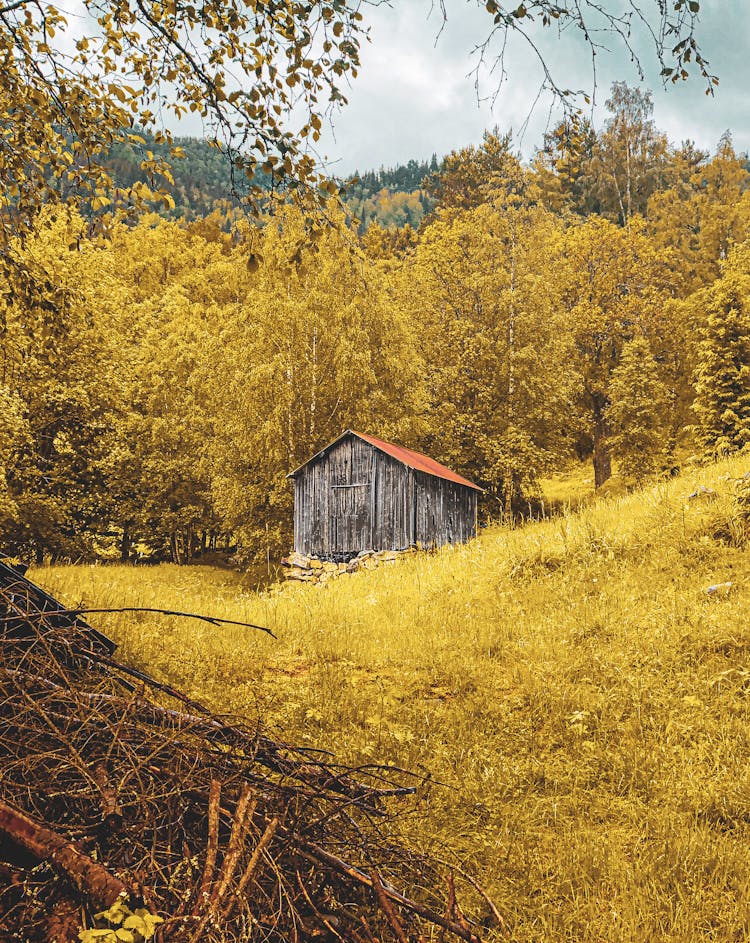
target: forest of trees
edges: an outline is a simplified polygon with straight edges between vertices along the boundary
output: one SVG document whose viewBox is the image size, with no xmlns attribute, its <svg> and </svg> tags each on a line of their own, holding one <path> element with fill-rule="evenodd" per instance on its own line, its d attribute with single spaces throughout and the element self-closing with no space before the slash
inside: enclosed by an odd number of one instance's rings
<svg viewBox="0 0 750 943">
<path fill-rule="evenodd" d="M 170 144 L 155 139 L 153 135 L 142 134 L 146 146 L 158 161 L 166 161 L 171 167 L 172 181 L 160 180 L 160 191 L 172 198 L 166 203 L 156 194 L 150 207 L 160 215 L 174 219 L 194 220 L 218 210 L 225 215 L 225 229 L 230 230 L 232 211 L 240 208 L 241 202 L 248 192 L 249 184 L 244 174 L 233 172 L 232 165 L 221 152 L 207 141 L 193 138 L 176 138 L 172 143 L 182 155 L 178 160 L 170 160 Z M 387 228 L 400 228 L 408 224 L 416 229 L 435 204 L 429 190 L 431 177 L 439 174 L 441 165 L 434 154 L 430 162 L 410 160 L 405 164 L 377 171 L 369 171 L 338 182 L 343 202 L 349 214 L 357 220 L 360 233 L 374 222 Z M 107 154 L 104 163 L 116 187 L 127 191 L 143 179 L 141 147 L 116 143 Z M 258 169 L 252 178 L 265 191 L 269 190 L 270 178 Z"/>
<path fill-rule="evenodd" d="M 424 192 L 431 206 L 419 225 L 357 227 L 332 199 L 323 228 L 292 204 L 253 222 L 219 212 L 187 221 L 148 215 L 112 223 L 106 236 L 95 231 L 71 208 L 49 207 L 12 247 L 17 262 L 11 282 L 0 286 L 0 521 L 6 550 L 27 557 L 129 554 L 139 542 L 179 563 L 230 535 L 250 557 L 289 549 L 292 495 L 285 474 L 349 426 L 426 451 L 487 488 L 485 514 L 496 518 L 528 505 L 540 478 L 577 457 L 591 462 L 598 487 L 610 478 L 613 458 L 630 483 L 667 472 L 689 450 L 711 456 L 750 444 L 750 173 L 726 133 L 713 154 L 670 142 L 655 126 L 649 94 L 618 83 L 613 87 L 603 128 L 562 124 L 549 134 L 530 163 L 520 161 L 509 137 L 494 132 L 429 169 Z M 362 176 L 363 188 L 386 182 L 375 174 Z"/>
<path fill-rule="evenodd" d="M 344 195 L 345 205 L 359 222 L 359 229 L 362 233 L 373 222 L 387 228 L 400 228 L 408 225 L 416 229 L 427 214 L 431 212 L 435 204 L 428 190 L 430 177 L 439 173 L 441 165 L 434 153 L 430 161 L 409 160 L 407 164 L 362 174 L 356 172 L 353 178 L 345 182 Z"/>
</svg>

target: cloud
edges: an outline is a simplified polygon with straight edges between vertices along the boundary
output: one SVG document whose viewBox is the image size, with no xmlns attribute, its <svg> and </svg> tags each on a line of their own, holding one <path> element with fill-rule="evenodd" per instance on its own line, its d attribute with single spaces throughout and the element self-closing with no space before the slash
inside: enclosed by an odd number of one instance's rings
<svg viewBox="0 0 750 943">
<path fill-rule="evenodd" d="M 533 108 L 543 76 L 535 51 L 518 38 L 507 47 L 505 81 L 495 102 L 491 101 L 502 76 L 488 65 L 479 71 L 479 101 L 471 73 L 478 60 L 471 52 L 486 38 L 491 21 L 482 5 L 453 0 L 448 5 L 448 23 L 442 32 L 435 8 L 418 0 L 401 0 L 393 8 L 380 6 L 366 13 L 371 26 L 371 41 L 362 51 L 362 72 L 349 91 L 349 104 L 335 119 L 333 131 L 325 136 L 321 150 L 332 162 L 332 170 L 339 174 L 428 158 L 481 140 L 483 131 L 497 124 L 502 130 L 526 131 L 518 140 L 523 152 L 529 157 L 555 114 L 549 97 L 542 96 Z M 750 149 L 750 105 L 746 96 L 747 59 L 750 52 L 750 14 L 741 0 L 728 0 L 707 8 L 700 25 L 700 43 L 721 81 L 714 97 L 706 97 L 700 77 L 662 89 L 654 49 L 645 31 L 633 30 L 633 46 L 646 67 L 645 85 L 654 91 L 655 121 L 675 142 L 691 138 L 701 146 L 712 150 L 725 128 L 732 129 L 737 149 Z M 592 89 L 591 53 L 579 31 L 568 29 L 559 36 L 551 29 L 535 33 L 539 50 L 562 87 Z M 640 77 L 625 47 L 611 36 L 596 57 L 598 103 L 592 114 L 599 125 L 607 117 L 603 104 L 612 81 L 623 79 L 637 85 Z"/>
</svg>

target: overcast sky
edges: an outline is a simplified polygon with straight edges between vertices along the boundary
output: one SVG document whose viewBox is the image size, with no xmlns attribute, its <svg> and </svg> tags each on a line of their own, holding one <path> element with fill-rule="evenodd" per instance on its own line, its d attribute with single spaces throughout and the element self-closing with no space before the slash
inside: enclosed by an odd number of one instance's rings
<svg viewBox="0 0 750 943">
<path fill-rule="evenodd" d="M 334 119 L 334 128 L 328 131 L 320 149 L 337 175 L 403 163 L 411 158 L 428 160 L 433 152 L 440 157 L 456 148 L 481 141 L 483 131 L 494 126 L 520 133 L 539 90 L 542 75 L 529 48 L 516 41 L 507 52 L 508 78 L 493 106 L 490 100 L 499 77 L 485 72 L 480 76 L 480 99 L 474 86 L 472 49 L 486 37 L 490 19 L 483 6 L 468 0 L 447 0 L 448 22 L 439 39 L 440 19 L 437 9 L 430 14 L 430 0 L 394 0 L 394 6 L 364 11 L 371 28 L 371 42 L 362 49 L 362 70 L 348 92 L 349 104 Z M 724 130 L 731 129 L 737 150 L 750 150 L 750 5 L 744 0 L 703 0 L 699 36 L 703 52 L 721 81 L 714 97 L 705 96 L 705 83 L 698 77 L 662 90 L 655 55 L 644 37 L 634 37 L 647 71 L 644 86 L 654 90 L 655 122 L 675 142 L 689 139 L 712 151 Z M 561 87 L 592 88 L 591 58 L 578 31 L 570 31 L 561 37 L 546 29 L 541 40 L 543 51 Z M 597 55 L 598 103 L 593 117 L 598 127 L 605 118 L 604 103 L 610 83 L 618 78 L 639 85 L 639 76 L 625 49 L 612 38 L 609 51 Z M 549 101 L 540 101 L 517 144 L 528 157 L 539 142 L 549 121 Z M 643 0 L 655 9 L 657 0 Z"/>
</svg>

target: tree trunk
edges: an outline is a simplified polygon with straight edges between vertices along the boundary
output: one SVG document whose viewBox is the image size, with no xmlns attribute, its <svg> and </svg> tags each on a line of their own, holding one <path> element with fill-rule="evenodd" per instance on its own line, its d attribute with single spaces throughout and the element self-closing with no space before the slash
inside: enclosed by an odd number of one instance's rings
<svg viewBox="0 0 750 943">
<path fill-rule="evenodd" d="M 600 449 L 595 448 L 593 455 L 593 460 L 595 480 L 595 488 L 601 487 L 605 482 L 611 478 L 611 457 L 606 447 L 603 444 Z"/>
<path fill-rule="evenodd" d="M 612 476 L 611 463 L 611 457 L 608 445 L 608 435 L 609 431 L 605 416 L 605 403 L 601 402 L 595 405 L 594 417 L 593 454 L 594 477 L 595 489 L 600 487 Z"/>
<path fill-rule="evenodd" d="M 130 535 L 126 525 L 123 529 L 120 548 L 120 559 L 122 563 L 128 562 L 132 543 Z"/>
<path fill-rule="evenodd" d="M 516 322 L 515 294 L 516 286 L 516 235 L 514 226 L 511 222 L 510 259 L 510 298 L 507 335 L 508 357 L 507 410 L 507 425 L 506 432 L 513 428 L 515 418 L 515 391 L 516 385 L 515 368 Z M 516 475 L 511 458 L 504 471 L 504 513 L 507 521 L 512 521 L 512 507 L 516 484 Z"/>
</svg>

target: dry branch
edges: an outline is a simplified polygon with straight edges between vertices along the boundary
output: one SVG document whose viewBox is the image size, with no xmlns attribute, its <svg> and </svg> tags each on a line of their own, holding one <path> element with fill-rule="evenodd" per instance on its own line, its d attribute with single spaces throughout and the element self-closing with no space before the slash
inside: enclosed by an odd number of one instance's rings
<svg viewBox="0 0 750 943">
<path fill-rule="evenodd" d="M 5 802 L 0 801 L 0 832 L 38 861 L 47 861 L 74 885 L 79 892 L 101 909 L 109 907 L 121 896 L 128 897 L 130 893 L 126 885 L 102 866 L 80 851 L 66 839 Z"/>
<path fill-rule="evenodd" d="M 259 841 L 248 864 L 243 873 L 236 890 L 236 896 L 228 901 L 221 918 L 227 920 L 235 904 L 237 898 L 241 898 L 249 882 L 253 877 L 260 863 L 261 857 L 270 844 L 279 825 L 279 817 L 274 817 L 269 823 Z"/>
<path fill-rule="evenodd" d="M 244 847 L 248 825 L 256 806 L 251 788 L 245 782 L 241 788 L 240 796 L 232 823 L 231 832 L 218 880 L 215 884 L 207 909 L 209 913 L 215 912 L 221 903 L 234 876 L 240 856 Z"/>
<path fill-rule="evenodd" d="M 385 891 L 377 871 L 373 870 L 371 877 L 373 888 L 377 902 L 381 909 L 385 914 L 394 932 L 399 943 L 409 943 L 403 925 Z"/>
<path fill-rule="evenodd" d="M 213 881 L 218 851 L 218 836 L 221 790 L 220 780 L 212 779 L 210 789 L 208 809 L 208 831 L 205 861 L 198 896 L 198 904 L 201 910 L 208 901 Z"/>
<path fill-rule="evenodd" d="M 259 630 L 275 639 L 276 635 L 267 627 L 247 622 L 226 619 L 220 617 L 152 607 L 83 608 L 79 608 L 69 609 L 46 610 L 46 616 L 74 616 L 96 614 L 146 613 L 185 618 L 202 621 L 215 626 L 228 625 Z"/>
</svg>

